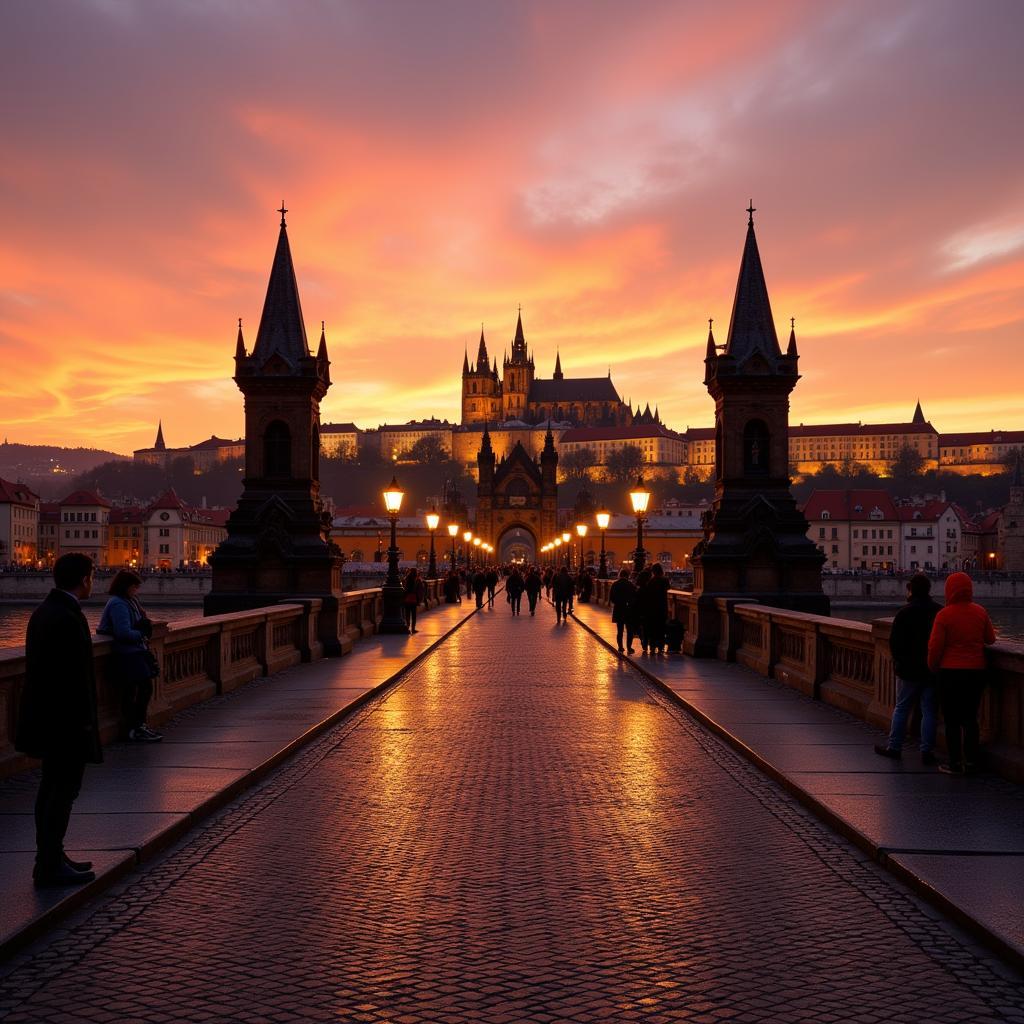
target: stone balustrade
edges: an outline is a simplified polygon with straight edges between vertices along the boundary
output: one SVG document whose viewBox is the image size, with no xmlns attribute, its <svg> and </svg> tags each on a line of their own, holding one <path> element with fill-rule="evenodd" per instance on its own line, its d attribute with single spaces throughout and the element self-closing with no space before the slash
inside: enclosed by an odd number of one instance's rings
<svg viewBox="0 0 1024 1024">
<path fill-rule="evenodd" d="M 325 622 L 324 601 L 318 598 L 298 598 L 289 602 L 248 611 L 192 619 L 169 623 L 155 622 L 151 646 L 161 666 L 150 705 L 149 722 L 159 724 L 186 707 L 233 690 L 254 679 L 324 657 L 324 637 L 332 637 L 334 624 Z M 17 708 L 25 673 L 25 648 L 0 649 L 0 779 L 35 763 L 14 751 Z M 381 589 L 344 592 L 339 598 L 337 631 L 343 655 L 358 641 L 375 633 L 382 614 Z M 104 743 L 114 739 L 119 731 L 119 702 L 111 667 L 112 639 L 96 636 L 93 643 L 99 701 L 100 730 Z M 425 580 L 427 595 L 424 607 L 433 607 L 443 599 L 440 580 Z"/>
<path fill-rule="evenodd" d="M 769 607 L 735 598 L 716 598 L 717 632 L 713 647 L 719 660 L 734 661 L 816 699 L 822 700 L 882 729 L 887 729 L 895 702 L 896 685 L 889 643 L 891 616 L 866 623 Z M 998 643 L 988 650 L 990 681 L 983 698 L 980 722 L 988 766 L 994 771 L 1017 782 L 1024 782 L 1024 644 Z M 692 649 L 697 621 L 697 599 L 690 592 L 670 591 L 669 615 L 684 624 L 686 649 Z M 595 598 L 607 605 L 610 581 L 599 581 Z M 939 746 L 945 745 L 940 729 Z"/>
</svg>

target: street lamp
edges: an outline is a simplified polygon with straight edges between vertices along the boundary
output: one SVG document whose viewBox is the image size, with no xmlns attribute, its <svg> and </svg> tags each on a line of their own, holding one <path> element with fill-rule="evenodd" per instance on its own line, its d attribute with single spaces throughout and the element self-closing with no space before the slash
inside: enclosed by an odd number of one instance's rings
<svg viewBox="0 0 1024 1024">
<path fill-rule="evenodd" d="M 583 543 L 588 531 L 588 526 L 584 523 L 578 523 L 576 526 L 576 531 L 579 538 L 579 559 L 578 568 L 582 573 L 584 566 L 584 560 Z"/>
<path fill-rule="evenodd" d="M 435 579 L 437 576 L 437 571 L 435 551 L 435 533 L 440 521 L 440 517 L 437 512 L 436 507 L 432 507 L 430 512 L 426 514 L 426 521 L 430 537 L 430 549 L 427 575 L 429 579 Z"/>
<path fill-rule="evenodd" d="M 401 609 L 403 593 L 399 573 L 399 553 L 397 545 L 397 521 L 404 495 L 394 476 L 391 483 L 383 493 L 385 507 L 390 519 L 391 534 L 388 552 L 388 572 L 382 591 L 382 618 L 377 632 L 388 634 L 408 633 L 408 628 L 402 616 Z"/>
<path fill-rule="evenodd" d="M 451 570 L 454 571 L 456 566 L 456 538 L 459 532 L 458 524 L 448 524 L 447 530 L 451 540 Z"/>
<path fill-rule="evenodd" d="M 472 543 L 477 552 L 476 559 L 476 565 L 482 565 L 482 554 L 480 550 L 482 545 L 482 539 L 478 537 L 473 537 Z"/>
<path fill-rule="evenodd" d="M 466 529 L 462 534 L 464 542 L 464 557 L 467 570 L 470 566 L 470 552 L 469 550 L 472 538 L 472 531 Z"/>
<path fill-rule="evenodd" d="M 637 519 L 637 546 L 634 556 L 634 572 L 641 573 L 645 563 L 643 545 L 643 526 L 644 516 L 647 510 L 650 497 L 650 492 L 645 488 L 642 475 L 638 475 L 636 486 L 629 493 L 633 511 Z"/>
<path fill-rule="evenodd" d="M 566 566 L 571 572 L 571 532 L 566 531 L 561 534 L 562 543 L 566 546 Z"/>
<path fill-rule="evenodd" d="M 597 524 L 601 532 L 601 545 L 599 569 L 599 578 L 603 579 L 607 579 L 607 570 L 605 540 L 606 531 L 610 523 L 610 514 L 607 510 L 603 509 L 596 513 L 596 518 Z"/>
</svg>

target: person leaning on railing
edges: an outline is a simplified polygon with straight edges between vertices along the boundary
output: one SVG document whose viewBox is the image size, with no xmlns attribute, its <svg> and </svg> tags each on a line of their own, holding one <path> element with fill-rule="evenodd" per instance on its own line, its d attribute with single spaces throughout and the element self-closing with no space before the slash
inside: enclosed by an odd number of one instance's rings
<svg viewBox="0 0 1024 1024">
<path fill-rule="evenodd" d="M 938 676 L 938 686 L 945 727 L 948 762 L 939 766 L 940 771 L 949 774 L 969 774 L 976 770 L 979 752 L 979 734 L 978 715 L 982 694 L 986 681 L 986 662 L 985 647 L 995 643 L 996 635 L 989 615 L 983 607 L 973 602 L 973 582 L 965 572 L 950 574 L 945 583 L 946 606 L 936 616 L 928 644 L 928 668 Z"/>
</svg>

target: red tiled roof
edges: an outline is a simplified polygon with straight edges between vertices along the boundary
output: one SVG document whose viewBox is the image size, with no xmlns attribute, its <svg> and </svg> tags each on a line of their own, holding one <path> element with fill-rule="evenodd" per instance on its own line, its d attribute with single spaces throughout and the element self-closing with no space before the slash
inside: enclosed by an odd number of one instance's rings
<svg viewBox="0 0 1024 1024">
<path fill-rule="evenodd" d="M 59 502 L 60 506 L 96 506 L 109 508 L 112 507 L 111 503 L 95 492 L 84 490 L 79 490 L 72 493 Z"/>
<path fill-rule="evenodd" d="M 679 435 L 659 424 L 646 424 L 616 427 L 573 428 L 565 431 L 560 435 L 559 444 L 575 442 L 625 440 L 664 437 L 670 439 L 683 440 Z"/>
<path fill-rule="evenodd" d="M 874 489 L 832 490 L 815 489 L 804 506 L 804 513 L 809 522 L 821 520 L 823 512 L 827 512 L 829 520 L 870 521 L 872 511 L 877 507 L 885 520 L 896 520 L 899 515 L 887 491 Z"/>
<path fill-rule="evenodd" d="M 920 505 L 906 505 L 897 507 L 897 512 L 901 521 L 912 522 L 916 521 L 937 522 L 952 503 L 938 500 L 932 500 Z"/>
<path fill-rule="evenodd" d="M 33 506 L 37 500 L 39 496 L 24 484 L 5 480 L 0 477 L 0 503 L 6 503 Z"/>
<path fill-rule="evenodd" d="M 214 435 L 208 439 L 193 445 L 189 446 L 188 451 L 215 449 L 244 445 L 244 438 L 233 440 L 219 438 Z"/>
<path fill-rule="evenodd" d="M 109 517 L 109 523 L 112 525 L 132 523 L 142 523 L 144 519 L 147 510 L 141 506 L 123 506 L 112 508 Z"/>
<path fill-rule="evenodd" d="M 995 532 L 997 528 L 999 519 L 1001 515 L 1001 510 L 995 510 L 985 515 L 978 524 L 980 532 L 984 533 Z"/>
<path fill-rule="evenodd" d="M 173 488 L 165 492 L 154 502 L 149 506 L 149 510 L 166 509 L 183 510 L 185 506 L 176 493 Z"/>
<path fill-rule="evenodd" d="M 688 428 L 685 433 L 685 437 L 690 441 L 709 440 L 714 440 L 715 434 L 715 427 L 709 427 L 707 428 Z"/>
<path fill-rule="evenodd" d="M 1024 430 L 1012 431 L 1003 431 L 994 430 L 986 432 L 970 432 L 943 434 L 939 435 L 939 447 L 965 447 L 978 444 L 992 444 L 997 443 L 1024 444 Z"/>
<path fill-rule="evenodd" d="M 866 436 L 871 436 L 883 434 L 903 434 L 907 435 L 938 434 L 936 430 L 930 423 L 920 424 L 909 423 L 877 424 L 846 423 L 838 424 L 806 425 L 802 424 L 789 426 L 789 437 Z"/>
<path fill-rule="evenodd" d="M 232 510 L 224 508 L 199 508 L 190 510 L 193 519 L 212 525 L 221 527 L 225 526 Z"/>
<path fill-rule="evenodd" d="M 355 433 L 359 431 L 354 423 L 323 423 L 320 427 L 321 435 L 333 433 Z"/>
</svg>

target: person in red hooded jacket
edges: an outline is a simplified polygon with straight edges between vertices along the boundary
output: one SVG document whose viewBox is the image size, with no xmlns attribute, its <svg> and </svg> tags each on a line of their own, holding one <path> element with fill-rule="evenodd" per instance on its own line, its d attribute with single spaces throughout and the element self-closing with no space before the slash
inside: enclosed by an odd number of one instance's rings
<svg viewBox="0 0 1024 1024">
<path fill-rule="evenodd" d="M 979 747 L 978 711 L 986 678 L 985 647 L 996 642 L 995 632 L 987 611 L 973 601 L 972 579 L 965 573 L 955 572 L 945 580 L 946 606 L 936 615 L 928 645 L 928 667 L 937 677 L 943 713 L 949 762 L 938 767 L 948 774 L 967 774 L 976 767 Z"/>
</svg>

